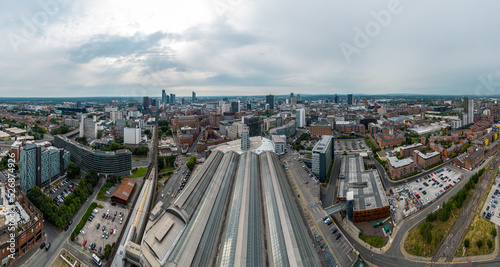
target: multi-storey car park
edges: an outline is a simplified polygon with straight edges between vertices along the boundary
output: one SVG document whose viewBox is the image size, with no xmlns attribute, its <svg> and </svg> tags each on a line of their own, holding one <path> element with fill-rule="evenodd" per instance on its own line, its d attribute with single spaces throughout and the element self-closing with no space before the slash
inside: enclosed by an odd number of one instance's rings
<svg viewBox="0 0 500 267">
<path fill-rule="evenodd" d="M 347 200 L 348 192 L 352 192 L 353 202 L 348 201 L 347 210 L 349 218 L 355 222 L 373 220 L 389 217 L 390 213 L 390 207 L 378 173 L 376 170 L 364 170 L 363 161 L 362 157 L 358 156 L 345 156 L 342 161 L 340 175 L 338 200 L 340 201 Z"/>
<path fill-rule="evenodd" d="M 132 153 L 127 149 L 118 150 L 113 152 L 96 150 L 69 139 L 64 136 L 58 135 L 54 137 L 54 146 L 65 149 L 70 152 L 70 159 L 83 169 L 84 171 L 94 170 L 100 174 L 125 176 L 129 175 L 132 168 Z"/>
<path fill-rule="evenodd" d="M 126 246 L 126 257 L 130 262 L 144 266 L 284 266 L 292 264 L 304 266 L 319 266 L 320 262 L 302 219 L 276 153 L 266 151 L 259 154 L 250 151 L 228 152 L 214 151 L 170 206 L 159 209 L 154 208 L 147 225 L 141 246 L 132 244 Z"/>
</svg>

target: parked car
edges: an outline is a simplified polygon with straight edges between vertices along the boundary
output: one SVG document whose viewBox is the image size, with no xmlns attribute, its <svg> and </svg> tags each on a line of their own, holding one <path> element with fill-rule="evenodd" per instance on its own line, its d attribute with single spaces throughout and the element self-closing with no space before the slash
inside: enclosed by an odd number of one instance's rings
<svg viewBox="0 0 500 267">
<path fill-rule="evenodd" d="M 47 244 L 43 243 L 40 245 L 40 249 L 43 249 L 46 245 Z"/>
<path fill-rule="evenodd" d="M 46 250 L 47 251 L 48 251 L 51 245 L 51 244 L 52 243 L 48 242 L 45 248 Z"/>
</svg>

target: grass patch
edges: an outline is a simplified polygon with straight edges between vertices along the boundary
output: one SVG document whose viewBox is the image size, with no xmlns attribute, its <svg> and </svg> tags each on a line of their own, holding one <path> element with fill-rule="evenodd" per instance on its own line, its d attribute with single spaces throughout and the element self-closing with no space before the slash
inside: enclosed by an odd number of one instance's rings
<svg viewBox="0 0 500 267">
<path fill-rule="evenodd" d="M 462 248 L 467 244 L 464 243 L 469 243 L 467 248 L 465 250 L 465 255 L 463 249 L 461 249 L 458 251 L 456 256 L 460 257 L 465 256 L 470 256 L 485 255 L 489 254 L 493 252 L 495 248 L 495 242 L 494 237 L 490 238 L 492 233 L 492 229 L 496 229 L 495 224 L 481 216 L 482 208 L 487 200 L 495 179 L 492 179 L 489 187 L 479 207 L 476 211 L 474 218 L 462 242 Z M 483 243 L 481 247 L 477 247 L 477 243 L 480 239 Z M 491 240 L 491 247 L 487 245 L 488 239 Z M 495 176 L 498 172 L 497 168 Z"/>
<path fill-rule="evenodd" d="M 359 238 L 368 244 L 374 247 L 378 248 L 382 248 L 385 244 L 386 243 L 384 239 L 382 237 L 378 236 L 370 236 L 364 235 L 361 231 L 359 234 Z"/>
<path fill-rule="evenodd" d="M 477 184 L 485 172 L 489 167 L 489 163 L 488 166 L 474 174 L 459 192 L 456 193 L 447 203 L 443 203 L 439 210 L 429 213 L 425 219 L 409 233 L 405 241 L 404 246 L 407 253 L 417 256 L 428 257 L 433 256 L 439 248 L 460 214 L 464 206 L 467 204 L 475 189 Z"/>
<path fill-rule="evenodd" d="M 102 210 L 103 206 L 99 204 L 98 203 L 97 208 L 101 208 Z"/>
<path fill-rule="evenodd" d="M 158 172 L 161 173 L 172 171 L 175 170 L 175 167 L 169 166 L 170 167 L 165 167 Z"/>
<path fill-rule="evenodd" d="M 107 199 L 106 195 L 105 197 L 106 191 L 107 191 L 115 184 L 112 182 L 106 182 L 101 188 L 98 193 L 96 198 L 97 200 L 106 201 Z"/>
<path fill-rule="evenodd" d="M 144 168 L 137 168 L 132 170 L 132 175 L 127 178 L 136 178 L 143 177 L 145 176 L 147 171 L 147 167 L 142 167 Z"/>
<path fill-rule="evenodd" d="M 58 256 L 58 260 L 54 263 L 54 267 L 69 267 L 71 266 L 64 261 L 64 260 L 59 257 Z"/>
<path fill-rule="evenodd" d="M 73 241 L 75 238 L 83 228 L 87 221 L 89 216 L 92 212 L 92 210 L 96 208 L 97 207 L 97 203 L 93 202 L 94 203 L 91 203 L 89 207 L 83 216 L 78 224 L 75 228 L 71 235 L 71 240 Z"/>
</svg>

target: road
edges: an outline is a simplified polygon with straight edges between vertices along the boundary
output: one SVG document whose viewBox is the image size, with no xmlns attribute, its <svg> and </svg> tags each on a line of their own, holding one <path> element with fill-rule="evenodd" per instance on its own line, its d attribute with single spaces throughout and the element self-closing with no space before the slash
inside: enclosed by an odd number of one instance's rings
<svg viewBox="0 0 500 267">
<path fill-rule="evenodd" d="M 324 238 L 323 239 L 334 256 L 337 263 L 341 266 L 351 266 L 356 261 L 356 257 L 350 252 L 351 248 L 350 244 L 343 238 L 336 240 L 334 235 L 332 235 L 333 225 L 329 226 L 323 222 L 323 217 L 327 216 L 326 212 L 319 201 L 319 184 L 314 183 L 303 168 L 301 163 L 293 159 L 295 154 L 290 152 L 285 157 L 285 162 L 287 162 L 289 167 L 286 171 L 287 174 L 294 179 L 297 189 L 301 192 L 297 197 L 297 199 L 306 219 L 306 225 L 308 225 L 313 233 L 317 233 Z M 307 185 L 304 181 L 308 181 Z"/>
<path fill-rule="evenodd" d="M 347 237 L 356 250 L 360 252 L 363 259 L 375 266 L 393 267 L 412 266 L 426 266 L 431 263 L 434 266 L 466 266 L 466 263 L 460 262 L 450 263 L 452 262 L 433 262 L 429 260 L 425 261 L 417 261 L 406 258 L 402 252 L 402 242 L 404 234 L 414 229 L 418 224 L 422 220 L 431 212 L 455 195 L 465 184 L 473 174 L 481 168 L 476 168 L 475 170 L 465 174 L 463 180 L 435 202 L 419 212 L 407 218 L 400 223 L 399 227 L 393 235 L 393 241 L 389 249 L 383 253 L 377 253 L 368 249 L 349 236 Z M 500 262 L 500 258 L 496 257 L 494 259 L 483 262 L 473 263 L 473 266 L 495 266 L 494 263 Z M 334 217 L 334 220 L 340 229 L 344 231 L 342 224 Z"/>
<path fill-rule="evenodd" d="M 496 160 L 492 164 L 493 168 L 491 171 L 487 169 L 484 174 L 483 178 L 480 180 L 468 202 L 462 210 L 458 218 L 435 255 L 432 261 L 437 261 L 441 257 L 447 257 L 447 261 L 451 261 L 454 257 L 461 246 L 461 243 L 476 213 L 475 212 L 479 207 L 484 196 L 489 193 L 488 189 L 492 181 L 495 177 L 496 170 L 498 169 L 498 164 Z"/>
<path fill-rule="evenodd" d="M 334 164 L 329 182 L 327 188 L 326 192 L 325 194 L 321 194 L 321 200 L 323 204 L 324 207 L 328 207 L 336 203 L 337 184 L 337 180 L 339 176 L 340 170 L 340 165 L 342 156 L 340 155 L 335 155 L 335 159 Z"/>
<path fill-rule="evenodd" d="M 104 184 L 105 180 L 100 178 L 98 185 L 94 189 L 94 194 L 91 195 L 88 202 L 84 202 L 73 217 L 73 223 L 67 231 L 57 229 L 50 223 L 46 221 L 43 227 L 45 233 L 44 242 L 51 242 L 51 247 L 49 250 L 33 248 L 28 254 L 13 262 L 13 266 L 20 266 L 41 267 L 52 266 L 52 265 L 63 250 L 68 251 L 89 266 L 92 266 L 93 262 L 88 253 L 85 252 L 71 244 L 69 238 L 72 232 L 92 202 L 94 201 L 100 187 Z"/>
</svg>

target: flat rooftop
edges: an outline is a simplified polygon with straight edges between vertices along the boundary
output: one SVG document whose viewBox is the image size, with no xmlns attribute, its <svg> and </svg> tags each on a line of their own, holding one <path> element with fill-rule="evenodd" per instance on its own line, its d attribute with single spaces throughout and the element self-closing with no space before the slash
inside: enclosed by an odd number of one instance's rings
<svg viewBox="0 0 500 267">
<path fill-rule="evenodd" d="M 347 193 L 351 191 L 353 192 L 354 204 L 354 211 L 367 210 L 384 207 L 389 205 L 383 186 L 378 173 L 376 170 L 364 170 L 364 166 L 362 157 L 350 155 L 342 158 L 340 176 L 343 175 L 344 179 L 339 179 L 339 197 L 347 197 Z"/>
<path fill-rule="evenodd" d="M 260 136 L 250 137 L 250 147 L 249 151 L 255 152 L 255 153 L 259 154 L 265 151 L 270 151 L 274 152 L 274 146 L 270 139 L 264 138 Z M 240 154 L 246 152 L 241 149 L 241 138 L 236 140 L 232 141 L 221 144 L 214 146 L 209 147 L 209 150 L 216 151 L 220 151 L 225 153 L 231 151 L 236 152 Z"/>
<path fill-rule="evenodd" d="M 398 168 L 406 166 L 414 163 L 414 162 L 411 158 L 407 158 L 399 159 L 396 157 L 387 157 L 389 164 L 395 168 Z"/>
<path fill-rule="evenodd" d="M 314 153 L 325 153 L 329 146 L 331 146 L 331 144 L 333 137 L 330 135 L 323 135 L 321 140 L 318 142 L 317 142 L 312 151 Z"/>
</svg>

